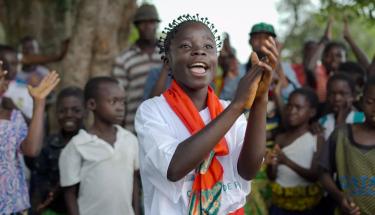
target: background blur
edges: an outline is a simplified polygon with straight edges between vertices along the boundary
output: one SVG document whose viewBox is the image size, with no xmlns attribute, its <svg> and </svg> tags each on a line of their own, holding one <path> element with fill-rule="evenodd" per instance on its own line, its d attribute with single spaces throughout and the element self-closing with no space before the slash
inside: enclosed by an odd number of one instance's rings
<svg viewBox="0 0 375 215">
<path fill-rule="evenodd" d="M 16 45 L 23 36 L 30 35 L 36 37 L 41 45 L 42 52 L 47 53 L 60 48 L 63 40 L 70 38 L 69 51 L 62 62 L 48 66 L 62 72 L 64 85 L 73 84 L 82 85 L 89 77 L 98 75 L 109 74 L 114 57 L 137 38 L 137 33 L 131 23 L 131 19 L 137 6 L 145 2 L 155 4 L 162 20 L 159 26 L 159 32 L 175 18 L 184 13 L 199 14 L 209 18 L 217 27 L 220 32 L 228 32 L 240 62 L 245 63 L 251 51 L 248 43 L 250 27 L 257 22 L 267 22 L 275 26 L 279 41 L 283 44 L 282 56 L 290 62 L 301 62 L 301 48 L 304 41 L 312 39 L 319 40 L 323 32 L 329 16 L 334 17 L 333 32 L 333 40 L 343 40 L 342 33 L 344 15 L 348 17 L 351 31 L 355 37 L 357 43 L 370 58 L 375 55 L 375 0 L 264 0 L 260 1 L 236 0 L 191 0 L 187 1 L 163 0 L 136 1 L 132 0 L 0 0 L 0 43 Z M 80 75 L 78 79 L 69 75 L 78 71 Z M 353 59 L 353 55 L 348 57 Z"/>
</svg>

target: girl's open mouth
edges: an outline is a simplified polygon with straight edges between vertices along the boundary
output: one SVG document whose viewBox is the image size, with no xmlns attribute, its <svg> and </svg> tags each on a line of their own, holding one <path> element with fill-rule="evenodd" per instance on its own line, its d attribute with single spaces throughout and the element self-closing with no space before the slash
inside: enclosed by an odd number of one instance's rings
<svg viewBox="0 0 375 215">
<path fill-rule="evenodd" d="M 200 62 L 196 62 L 198 63 L 194 63 L 188 66 L 192 74 L 196 76 L 204 76 L 206 74 L 208 66 L 204 63 Z"/>
</svg>

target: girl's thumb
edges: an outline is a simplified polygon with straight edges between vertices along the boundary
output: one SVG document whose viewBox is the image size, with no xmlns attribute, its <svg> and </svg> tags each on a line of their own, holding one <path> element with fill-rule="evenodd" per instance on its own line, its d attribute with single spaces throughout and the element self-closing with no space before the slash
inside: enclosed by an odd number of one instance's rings
<svg viewBox="0 0 375 215">
<path fill-rule="evenodd" d="M 252 65 L 257 65 L 259 63 L 259 59 L 256 53 L 254 52 L 252 52 L 250 57 Z"/>
</svg>

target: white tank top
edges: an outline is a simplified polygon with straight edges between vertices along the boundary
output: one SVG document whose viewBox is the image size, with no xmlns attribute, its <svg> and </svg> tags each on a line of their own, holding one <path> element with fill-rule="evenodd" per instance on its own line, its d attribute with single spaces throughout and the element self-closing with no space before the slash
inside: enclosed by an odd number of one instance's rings
<svg viewBox="0 0 375 215">
<path fill-rule="evenodd" d="M 309 131 L 305 133 L 294 141 L 294 142 L 287 146 L 281 149 L 288 158 L 300 166 L 307 169 L 311 167 L 311 165 L 314 153 L 317 151 L 317 139 L 316 135 L 312 135 Z M 312 183 L 308 181 L 299 175 L 292 169 L 285 165 L 282 164 L 278 166 L 276 182 L 282 186 L 282 187 L 286 187 L 305 186 L 312 184 Z"/>
</svg>

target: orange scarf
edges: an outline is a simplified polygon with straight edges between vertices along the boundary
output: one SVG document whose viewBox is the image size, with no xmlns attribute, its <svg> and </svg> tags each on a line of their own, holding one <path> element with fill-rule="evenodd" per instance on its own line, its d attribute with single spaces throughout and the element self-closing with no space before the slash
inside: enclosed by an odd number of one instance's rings
<svg viewBox="0 0 375 215">
<path fill-rule="evenodd" d="M 229 152 L 228 146 L 225 138 L 222 138 L 213 149 L 203 163 L 199 165 L 195 172 L 195 176 L 192 188 L 189 205 L 189 215 L 210 214 L 218 214 L 220 206 L 223 176 L 223 168 L 216 156 L 223 156 L 228 154 Z M 201 130 L 205 125 L 197 109 L 189 97 L 173 79 L 171 86 L 163 95 L 169 105 L 186 127 L 192 135 Z M 215 94 L 212 88 L 208 87 L 207 105 L 212 119 L 216 118 L 223 110 L 223 108 L 218 98 Z"/>
</svg>

